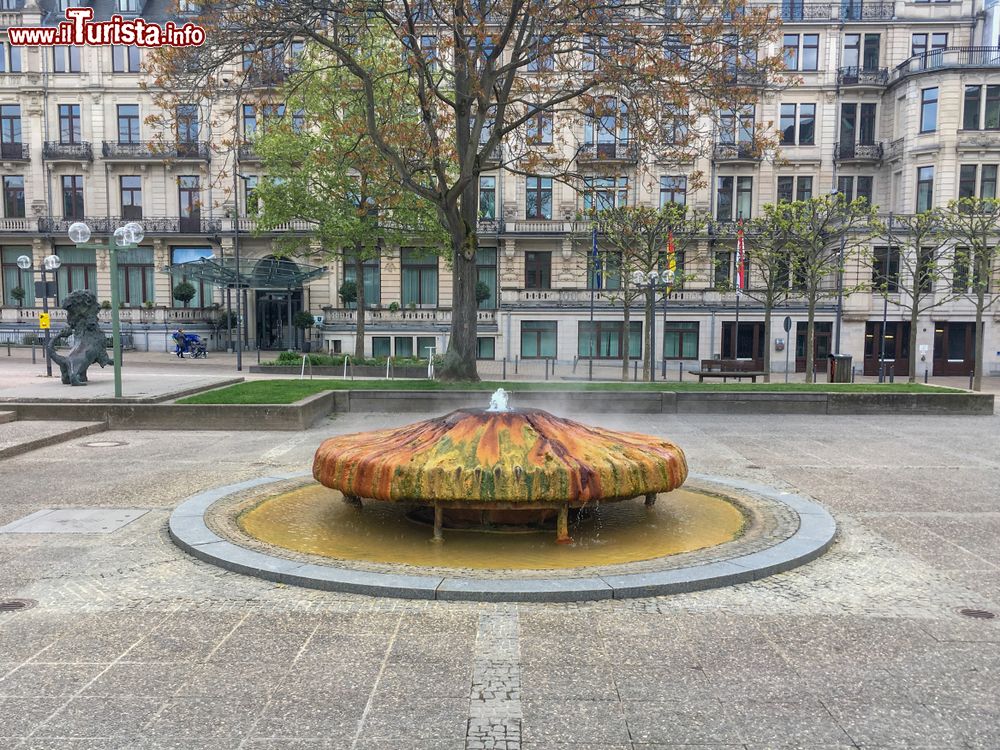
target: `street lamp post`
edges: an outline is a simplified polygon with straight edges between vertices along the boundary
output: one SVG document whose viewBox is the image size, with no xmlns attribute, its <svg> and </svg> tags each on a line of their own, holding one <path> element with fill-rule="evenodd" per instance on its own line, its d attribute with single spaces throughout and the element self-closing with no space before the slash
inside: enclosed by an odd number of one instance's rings
<svg viewBox="0 0 1000 750">
<path fill-rule="evenodd" d="M 55 253 L 43 258 L 41 269 L 43 294 L 42 295 L 43 313 L 48 314 L 49 310 L 48 304 L 49 294 L 47 272 L 51 271 L 55 272 L 61 265 L 61 260 Z M 52 365 L 49 351 L 50 335 L 50 328 L 44 328 L 44 344 L 46 363 L 46 371 L 47 377 L 52 377 Z M 32 258 L 26 255 L 22 255 L 17 258 L 17 266 L 22 270 L 32 269 Z"/>
<path fill-rule="evenodd" d="M 664 291 L 664 331 L 666 324 L 666 297 L 674 282 L 674 271 L 669 268 L 660 272 L 653 270 L 646 272 L 639 270 L 633 271 L 631 275 L 633 284 L 637 287 L 646 288 L 647 300 L 647 305 L 650 309 L 652 314 L 648 316 L 650 323 L 648 327 L 649 367 L 649 381 L 655 380 L 655 312 L 652 308 L 655 304 L 655 292 L 658 288 Z M 629 335 L 628 331 L 623 331 L 623 336 Z"/>
<path fill-rule="evenodd" d="M 120 295 L 117 254 L 118 250 L 134 247 L 144 239 L 144 229 L 138 222 L 131 222 L 118 228 L 108 237 L 108 245 L 86 244 L 91 236 L 91 228 L 85 222 L 74 222 L 68 229 L 69 238 L 80 249 L 108 249 L 110 264 L 111 308 L 113 355 L 114 385 L 115 398 L 122 398 L 121 361 L 120 304 Z"/>
</svg>

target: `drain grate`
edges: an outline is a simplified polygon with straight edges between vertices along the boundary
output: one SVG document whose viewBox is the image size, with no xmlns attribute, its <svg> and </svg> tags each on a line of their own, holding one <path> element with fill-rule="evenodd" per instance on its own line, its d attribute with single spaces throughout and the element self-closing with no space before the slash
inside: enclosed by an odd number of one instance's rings
<svg viewBox="0 0 1000 750">
<path fill-rule="evenodd" d="M 91 442 L 82 443 L 83 447 L 96 448 L 102 448 L 117 447 L 127 445 L 127 442 L 115 441 L 91 441 Z"/>
<path fill-rule="evenodd" d="M 993 619 L 997 616 L 995 613 L 987 610 L 970 608 L 959 609 L 959 614 L 963 615 L 963 616 L 975 619 Z"/>
<path fill-rule="evenodd" d="M 33 608 L 37 603 L 36 601 L 28 599 L 10 599 L 12 600 L 0 601 L 0 612 L 7 611 L 17 611 Z"/>
</svg>

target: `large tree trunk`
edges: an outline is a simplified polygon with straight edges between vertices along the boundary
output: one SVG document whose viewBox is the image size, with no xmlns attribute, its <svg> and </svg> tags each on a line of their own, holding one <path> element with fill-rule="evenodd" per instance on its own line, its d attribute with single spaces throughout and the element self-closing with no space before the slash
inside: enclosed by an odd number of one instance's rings
<svg viewBox="0 0 1000 750">
<path fill-rule="evenodd" d="M 364 360 L 365 313 L 366 302 L 364 292 L 364 263 L 361 255 L 362 249 L 359 242 L 355 248 L 355 256 L 354 263 L 355 267 L 356 291 L 356 321 L 355 344 L 355 360 Z"/>
<path fill-rule="evenodd" d="M 919 305 L 919 297 L 913 295 L 911 298 L 912 304 L 910 312 L 910 326 L 908 350 L 910 354 L 910 363 L 908 381 L 910 383 L 915 383 L 917 375 L 917 333 Z"/>
<path fill-rule="evenodd" d="M 975 353 L 975 364 L 973 384 L 973 390 L 980 391 L 981 387 L 984 357 L 984 328 L 983 315 L 985 304 L 985 296 L 981 291 L 977 299 L 976 322 Z"/>
<path fill-rule="evenodd" d="M 655 350 L 655 318 L 654 311 L 655 293 L 651 286 L 647 292 L 645 310 L 646 339 L 648 342 L 644 358 L 644 380 L 651 382 L 654 380 L 655 366 L 654 356 Z"/>
<path fill-rule="evenodd" d="M 814 353 L 815 323 L 814 321 L 816 304 L 814 295 L 810 295 L 808 306 L 806 349 L 806 372 L 805 383 L 814 383 L 814 378 L 813 374 L 814 368 Z"/>
<path fill-rule="evenodd" d="M 770 382 L 771 370 L 771 339 L 772 317 L 772 302 L 765 300 L 764 305 L 764 341 L 763 360 L 764 382 Z"/>
<path fill-rule="evenodd" d="M 475 293 L 477 278 L 476 256 L 477 240 L 474 220 L 466 221 L 459 218 L 461 226 L 449 229 L 451 234 L 453 303 L 449 345 L 442 364 L 437 370 L 441 380 L 456 381 L 478 381 L 477 362 L 477 304 Z"/>
</svg>

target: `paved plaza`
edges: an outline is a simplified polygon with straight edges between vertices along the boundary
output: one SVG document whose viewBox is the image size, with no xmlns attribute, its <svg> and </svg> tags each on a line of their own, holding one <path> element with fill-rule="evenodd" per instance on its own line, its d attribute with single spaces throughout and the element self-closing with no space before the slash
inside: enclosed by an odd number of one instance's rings
<svg viewBox="0 0 1000 750">
<path fill-rule="evenodd" d="M 1000 621 L 960 615 L 963 608 L 1000 612 L 1000 417 L 877 417 L 577 416 L 615 428 L 669 436 L 685 448 L 693 471 L 738 477 L 804 493 L 825 504 L 839 520 L 840 539 L 826 555 L 802 568 L 746 585 L 663 598 L 571 604 L 480 604 L 382 599 L 293 588 L 223 571 L 185 555 L 166 537 L 166 517 L 182 499 L 204 489 L 278 472 L 307 469 L 319 440 L 331 434 L 400 424 L 426 416 L 348 414 L 301 433 L 108 431 L 0 461 L 0 527 L 37 513 L 28 530 L 0 533 L 0 601 L 19 598 L 38 602 L 32 609 L 0 613 L 0 746 L 3 750 L 250 749 L 455 750 L 485 748 L 608 750 L 671 748 L 997 748 L 1000 744 Z M 113 516 L 108 530 L 66 534 L 48 509 L 147 511 Z M 96 524 L 97 514 L 72 515 Z"/>
</svg>

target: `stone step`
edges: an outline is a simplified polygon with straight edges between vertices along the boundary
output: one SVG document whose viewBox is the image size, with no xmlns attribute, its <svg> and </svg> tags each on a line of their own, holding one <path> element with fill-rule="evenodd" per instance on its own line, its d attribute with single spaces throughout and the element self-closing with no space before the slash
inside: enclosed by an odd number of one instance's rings
<svg viewBox="0 0 1000 750">
<path fill-rule="evenodd" d="M 8 458 L 91 434 L 107 430 L 107 425 L 103 422 L 90 422 L 51 420 L 19 420 L 0 424 L 0 459 Z"/>
<path fill-rule="evenodd" d="M 17 416 L 16 412 L 12 411 L 0 411 L 0 424 L 4 424 L 16 421 L 17 420 Z"/>
</svg>

